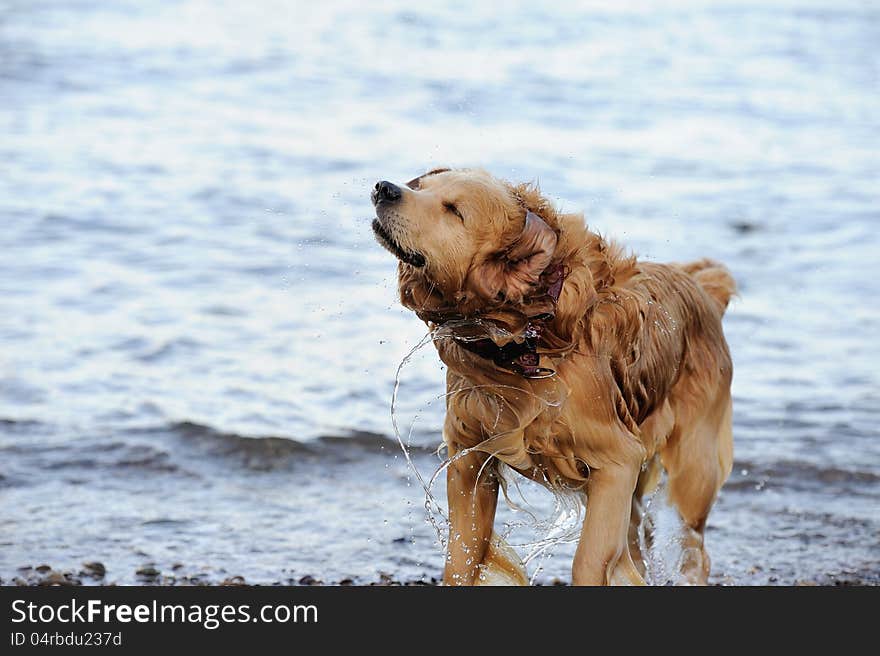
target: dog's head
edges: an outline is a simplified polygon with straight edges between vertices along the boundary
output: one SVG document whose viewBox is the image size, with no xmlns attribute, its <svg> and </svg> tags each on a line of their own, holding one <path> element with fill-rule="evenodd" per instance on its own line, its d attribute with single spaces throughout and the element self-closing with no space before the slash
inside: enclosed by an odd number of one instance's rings
<svg viewBox="0 0 880 656">
<path fill-rule="evenodd" d="M 414 309 L 432 309 L 440 306 L 455 307 L 464 314 L 489 308 L 522 303 L 541 282 L 541 277 L 553 260 L 558 240 L 555 210 L 529 185 L 513 186 L 482 171 L 437 169 L 401 185 L 381 180 L 371 193 L 377 216 L 373 223 L 373 229 L 379 242 L 400 259 L 401 291 L 403 303 Z"/>
</svg>

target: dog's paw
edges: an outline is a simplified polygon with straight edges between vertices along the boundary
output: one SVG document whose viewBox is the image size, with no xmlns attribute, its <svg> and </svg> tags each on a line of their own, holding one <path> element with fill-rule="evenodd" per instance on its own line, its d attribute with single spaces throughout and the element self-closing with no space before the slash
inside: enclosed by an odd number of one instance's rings
<svg viewBox="0 0 880 656">
<path fill-rule="evenodd" d="M 501 538 L 497 533 L 493 532 L 490 543 L 483 561 L 480 565 L 475 585 L 482 586 L 528 586 L 529 583 L 524 564 L 516 551 Z"/>
</svg>

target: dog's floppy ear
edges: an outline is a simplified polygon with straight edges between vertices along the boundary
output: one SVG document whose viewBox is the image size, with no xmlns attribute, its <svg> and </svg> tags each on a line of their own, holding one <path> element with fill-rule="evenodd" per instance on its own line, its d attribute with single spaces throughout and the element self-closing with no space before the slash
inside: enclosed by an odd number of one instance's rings
<svg viewBox="0 0 880 656">
<path fill-rule="evenodd" d="M 539 281 L 541 275 L 551 262 L 558 238 L 553 229 L 540 217 L 528 210 L 522 232 L 506 250 L 474 268 L 470 275 L 470 282 L 475 292 L 488 300 L 521 301 Z"/>
<path fill-rule="evenodd" d="M 431 170 L 426 173 L 415 178 L 406 183 L 406 184 L 410 189 L 417 190 L 420 188 L 420 183 L 422 179 L 428 176 L 446 172 L 450 171 L 452 169 L 440 167 L 442 168 L 436 168 Z"/>
</svg>

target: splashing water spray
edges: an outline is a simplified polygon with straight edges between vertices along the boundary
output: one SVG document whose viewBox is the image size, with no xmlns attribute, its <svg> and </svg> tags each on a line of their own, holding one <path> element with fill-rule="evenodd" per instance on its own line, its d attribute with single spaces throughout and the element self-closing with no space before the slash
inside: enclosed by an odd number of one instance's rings
<svg viewBox="0 0 880 656">
<path fill-rule="evenodd" d="M 576 543 L 579 538 L 584 506 L 583 494 L 567 493 L 563 490 L 550 489 L 554 496 L 554 507 L 550 516 L 542 519 L 527 508 L 532 506 L 526 499 L 519 485 L 518 478 L 509 471 L 509 467 L 503 465 L 499 469 L 501 488 L 506 501 L 511 510 L 524 513 L 531 521 L 507 522 L 502 538 L 506 539 L 517 528 L 528 528 L 541 533 L 545 536 L 533 542 L 509 545 L 516 548 L 529 550 L 522 562 L 526 566 L 533 562 L 537 563 L 529 582 L 533 585 L 552 549 L 559 545 Z M 396 371 L 390 410 L 392 425 L 396 439 L 403 453 L 408 467 L 424 491 L 425 497 L 424 506 L 426 518 L 436 534 L 437 541 L 445 554 L 448 546 L 447 536 L 449 521 L 443 507 L 434 496 L 432 490 L 439 476 L 458 459 L 478 449 L 474 447 L 461 450 L 453 456 L 442 461 L 427 482 L 413 460 L 410 450 L 414 426 L 419 417 L 418 411 L 409 427 L 406 440 L 402 437 L 397 418 L 397 403 L 403 369 L 425 345 L 453 337 L 454 326 L 448 324 L 428 332 L 402 359 Z M 523 390 L 504 385 L 488 384 L 461 388 L 434 397 L 428 403 L 459 393 L 481 388 L 510 388 L 522 392 Z M 509 485 L 512 482 L 525 507 L 514 502 L 509 495 Z M 548 406 L 554 403 L 533 395 Z M 483 468 L 496 456 L 491 454 Z M 493 434 L 488 440 L 498 436 Z"/>
</svg>

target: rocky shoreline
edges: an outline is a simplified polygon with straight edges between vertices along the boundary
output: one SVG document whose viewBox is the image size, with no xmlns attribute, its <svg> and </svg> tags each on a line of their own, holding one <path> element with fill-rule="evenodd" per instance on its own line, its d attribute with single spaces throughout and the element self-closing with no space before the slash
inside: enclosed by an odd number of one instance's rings
<svg viewBox="0 0 880 656">
<path fill-rule="evenodd" d="M 159 586 L 317 586 L 436 586 L 441 582 L 435 577 L 424 580 L 401 580 L 383 572 L 374 580 L 347 578 L 339 580 L 327 581 L 310 574 L 294 577 L 287 576 L 268 583 L 251 584 L 242 576 L 235 575 L 221 578 L 205 573 L 185 573 L 183 564 L 172 565 L 171 572 L 162 572 L 149 564 L 134 571 L 136 584 L 118 584 L 108 573 L 106 566 L 98 561 L 84 563 L 78 571 L 53 569 L 50 565 L 26 566 L 18 569 L 18 574 L 7 580 L 0 577 L 0 586 L 105 586 L 128 585 Z M 755 585 L 783 586 L 880 586 L 880 572 L 847 572 L 842 574 L 828 574 L 817 580 L 798 579 L 791 581 L 782 580 L 776 575 L 768 574 L 766 582 Z M 567 586 L 569 582 L 556 578 L 538 585 Z M 731 582 L 715 583 L 715 585 L 736 585 Z"/>
</svg>

